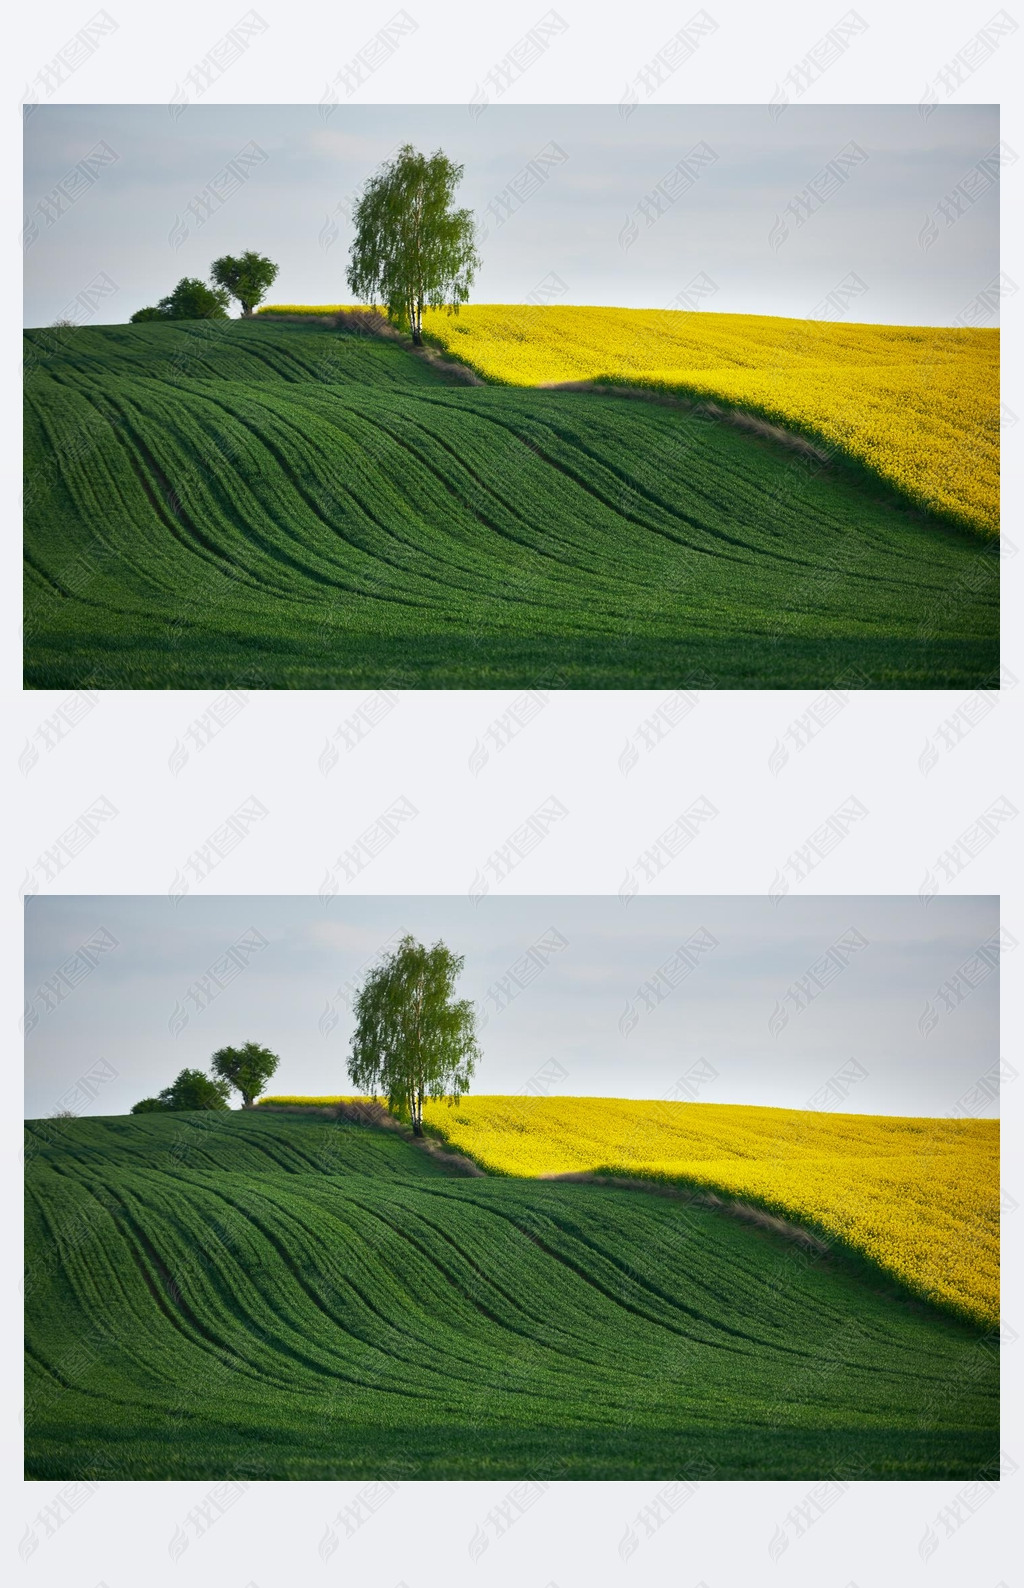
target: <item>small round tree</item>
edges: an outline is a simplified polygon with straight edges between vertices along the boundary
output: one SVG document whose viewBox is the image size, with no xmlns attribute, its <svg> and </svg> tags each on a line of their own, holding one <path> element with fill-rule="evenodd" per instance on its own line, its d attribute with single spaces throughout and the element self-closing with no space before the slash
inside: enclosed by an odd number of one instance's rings
<svg viewBox="0 0 1024 1588">
<path fill-rule="evenodd" d="M 171 319 L 227 319 L 228 293 L 222 289 L 210 287 L 198 278 L 182 278 L 170 295 L 158 301 L 158 307 Z"/>
<path fill-rule="evenodd" d="M 211 267 L 211 279 L 216 286 L 224 290 L 240 303 L 243 317 L 251 317 L 254 309 L 264 298 L 277 276 L 279 267 L 267 257 L 253 251 L 248 251 L 239 256 L 224 256 L 214 261 Z"/>
<path fill-rule="evenodd" d="M 250 1041 L 239 1048 L 225 1047 L 214 1053 L 211 1060 L 212 1072 L 222 1081 L 240 1092 L 244 1107 L 251 1107 L 277 1069 L 279 1057 L 266 1048 Z"/>
<path fill-rule="evenodd" d="M 172 320 L 226 319 L 229 296 L 226 290 L 210 287 L 198 278 L 181 278 L 173 292 L 160 300 L 155 308 L 145 308 L 135 312 L 131 317 L 131 324 L 152 320 L 163 321 Z"/>
<path fill-rule="evenodd" d="M 172 1111 L 184 1111 L 207 1110 L 223 1111 L 229 1108 L 228 1096 L 229 1088 L 225 1081 L 212 1079 L 199 1069 L 186 1068 L 181 1071 L 173 1083 L 158 1094 L 157 1101 L 164 1107 Z"/>
</svg>

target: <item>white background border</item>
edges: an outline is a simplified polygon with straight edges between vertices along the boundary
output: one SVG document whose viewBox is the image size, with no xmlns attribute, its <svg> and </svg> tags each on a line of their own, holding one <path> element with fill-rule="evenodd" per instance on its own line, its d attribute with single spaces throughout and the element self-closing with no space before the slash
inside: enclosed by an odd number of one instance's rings
<svg viewBox="0 0 1024 1588">
<path fill-rule="evenodd" d="M 552 794 L 568 813 L 499 886 L 504 892 L 616 892 L 630 875 L 658 893 L 768 892 L 788 875 L 792 892 L 1002 893 L 1005 923 L 1021 936 L 1020 823 L 1008 821 L 957 875 L 941 859 L 1000 797 L 1023 804 L 1010 747 L 1021 745 L 1021 687 L 1006 688 L 991 713 L 951 752 L 935 730 L 962 706 L 965 692 L 861 693 L 779 771 L 768 764 L 787 728 L 816 698 L 809 691 L 708 694 L 649 752 L 639 728 L 664 698 L 656 692 L 557 695 L 509 747 L 476 774 L 469 761 L 488 724 L 512 702 L 514 691 L 410 694 L 325 776 L 319 758 L 340 724 L 359 710 L 363 692 L 253 696 L 229 727 L 175 776 L 168 762 L 214 693 L 109 694 L 25 773 L 17 760 L 64 693 L 21 694 L 18 585 L 20 196 L 18 104 L 38 72 L 94 13 L 78 3 L 26 8 L 17 16 L 3 79 L 9 131 L 4 350 L 5 661 L 7 832 L 3 920 L 10 1052 L 20 1053 L 21 890 L 168 893 L 198 845 L 253 794 L 268 812 L 197 890 L 314 893 L 368 824 L 402 795 L 418 812 L 346 891 L 431 893 L 469 891 L 493 851 Z M 323 1560 L 328 1525 L 359 1484 L 256 1484 L 174 1562 L 168 1545 L 208 1483 L 103 1485 L 50 1537 L 36 1518 L 61 1484 L 21 1483 L 20 1296 L 12 1277 L 5 1317 L 4 1551 L 26 1583 L 91 1588 L 184 1582 L 241 1588 L 341 1581 L 382 1588 L 520 1584 L 527 1588 L 580 1588 L 637 1581 L 680 1588 L 734 1588 L 763 1582 L 803 1588 L 1015 1584 L 1008 1544 L 1019 1470 L 950 1532 L 938 1513 L 965 1489 L 960 1483 L 856 1484 L 774 1563 L 767 1544 L 810 1483 L 709 1483 L 626 1562 L 617 1550 L 629 1522 L 661 1484 L 557 1484 L 474 1562 L 468 1541 L 511 1484 L 409 1484 Z M 867 32 L 805 95 L 802 103 L 919 102 L 935 78 L 1000 7 L 862 0 Z M 540 0 L 494 8 L 408 0 L 418 26 L 351 102 L 467 104 L 486 73 L 549 8 Z M 567 32 L 510 87 L 502 103 L 619 102 L 627 81 L 700 7 L 558 2 Z M 118 28 L 48 102 L 168 102 L 190 67 L 246 12 L 244 4 L 147 7 L 110 0 Z M 352 10 L 259 0 L 269 30 L 204 95 L 203 103 L 318 103 L 328 81 L 398 9 L 391 3 Z M 762 103 L 845 9 L 709 1 L 720 30 L 653 102 Z M 1018 151 L 1024 140 L 1010 78 L 1024 57 L 1024 25 L 948 101 L 1003 103 L 1002 136 Z M 701 795 L 719 811 L 691 845 L 649 880 L 637 863 L 671 821 Z M 867 813 L 801 882 L 787 862 L 851 795 Z M 102 796 L 118 811 L 56 879 L 43 858 L 75 819 Z M 1004 175 L 1002 270 L 1022 282 L 1020 164 Z M 1016 592 L 1024 557 L 1004 563 L 1004 667 L 1024 683 Z M 1017 294 L 1006 299 L 1004 400 L 1022 416 Z M 1004 449 L 1004 522 L 1009 540 L 1020 539 L 1020 467 L 1015 426 Z M 13 1103 L 4 1125 L 9 1240 L 20 1201 L 20 1145 Z M 1019 1464 L 1024 1448 L 1008 1396 L 1019 1387 L 1018 1342 L 1004 1361 L 1004 1450 Z M 1005 1089 L 1009 1191 L 1019 1190 L 1019 1085 Z M 1020 1325 L 1019 1276 L 1008 1260 L 1022 1212 L 1006 1219 L 1004 1317 Z M 1019 1011 L 1005 977 L 1004 1054 L 1020 1068 Z M 22 1564 L 17 1547 L 32 1527 L 40 1541 Z M 630 742 L 642 751 L 627 776 L 618 763 Z M 930 742 L 942 751 L 928 772 L 919 763 Z M 930 1529 L 940 1541 L 932 1554 L 919 1550 Z"/>
</svg>

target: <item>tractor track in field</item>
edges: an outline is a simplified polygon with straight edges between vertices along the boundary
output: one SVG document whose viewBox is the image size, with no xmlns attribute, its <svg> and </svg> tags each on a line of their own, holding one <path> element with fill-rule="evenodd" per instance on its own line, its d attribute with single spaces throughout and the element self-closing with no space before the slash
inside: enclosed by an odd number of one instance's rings
<svg viewBox="0 0 1024 1588">
<path fill-rule="evenodd" d="M 35 359 L 26 381 L 26 467 L 37 485 L 26 501 L 26 679 L 41 683 L 123 653 L 141 684 L 236 676 L 258 656 L 282 685 L 316 683 L 351 655 L 366 667 L 398 646 L 412 684 L 435 679 L 433 653 L 451 657 L 440 678 L 494 677 L 489 658 L 529 653 L 534 676 L 568 650 L 575 658 L 569 687 L 586 683 L 589 656 L 607 658 L 610 682 L 633 646 L 724 687 L 827 682 L 845 669 L 865 687 L 988 677 L 997 665 L 998 567 L 984 542 L 868 489 L 842 469 L 822 465 L 811 442 L 704 402 L 702 423 L 679 433 L 680 400 L 630 388 L 601 393 L 483 385 L 449 378 L 430 352 L 414 354 L 392 338 L 267 321 L 232 324 L 214 341 L 166 326 L 83 329 Z M 65 575 L 101 536 L 106 556 L 80 597 Z M 184 622 L 191 645 L 172 652 L 169 634 Z M 116 425 L 96 428 L 96 413 L 118 416 Z"/>
</svg>

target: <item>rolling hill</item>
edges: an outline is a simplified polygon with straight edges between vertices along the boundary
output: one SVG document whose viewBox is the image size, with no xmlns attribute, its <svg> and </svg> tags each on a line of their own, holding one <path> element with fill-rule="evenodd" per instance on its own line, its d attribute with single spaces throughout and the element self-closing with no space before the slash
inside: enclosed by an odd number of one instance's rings
<svg viewBox="0 0 1024 1588">
<path fill-rule="evenodd" d="M 845 465 L 707 416 L 700 408 L 499 385 L 466 386 L 460 368 L 419 358 L 395 341 L 351 329 L 256 319 L 26 333 L 25 680 L 27 687 L 538 687 L 945 687 L 989 683 L 998 664 L 998 554 L 981 536 L 912 506 L 888 486 Z"/>
<path fill-rule="evenodd" d="M 432 309 L 424 322 L 434 340 L 456 352 L 489 377 L 526 386 L 584 381 L 630 383 L 687 392 L 732 404 L 800 430 L 863 464 L 916 502 L 991 535 L 999 531 L 999 334 L 998 329 L 885 325 L 678 310 L 647 310 L 543 305 L 469 305 L 456 318 Z"/>
<path fill-rule="evenodd" d="M 442 1103 L 428 1103 L 423 1118 L 453 1146 L 495 1173 L 532 1176 L 587 1174 L 638 1176 L 712 1190 L 730 1198 L 743 1198 L 821 1233 L 826 1242 L 838 1241 L 928 1299 L 986 1324 L 999 1322 L 999 1123 L 996 1119 L 896 1117 L 723 1104 L 579 1097 L 507 1097 L 482 1095 L 463 1098 L 455 1110 Z"/>
<path fill-rule="evenodd" d="M 399 1136 L 366 1124 L 260 1111 L 29 1122 L 26 1155 L 26 1474 L 32 1478 L 529 1478 L 965 1477 L 985 1470 L 997 1452 L 998 1352 L 991 1333 L 928 1307 L 830 1257 L 704 1206 L 636 1190 L 457 1173 Z"/>
</svg>

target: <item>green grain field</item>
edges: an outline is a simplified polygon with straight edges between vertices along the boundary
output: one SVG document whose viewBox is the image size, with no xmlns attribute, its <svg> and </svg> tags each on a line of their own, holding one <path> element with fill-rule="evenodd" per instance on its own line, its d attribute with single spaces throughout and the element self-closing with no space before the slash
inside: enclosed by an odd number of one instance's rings
<svg viewBox="0 0 1024 1588">
<path fill-rule="evenodd" d="M 25 1471 L 30 1478 L 710 1478 L 963 1478 L 985 1472 L 997 1454 L 998 1364 L 993 1338 L 826 1257 L 716 1211 L 642 1191 L 464 1175 L 391 1132 L 325 1117 L 252 1112 L 37 1121 L 27 1126 Z"/>
<path fill-rule="evenodd" d="M 683 408 L 585 393 L 467 384 L 393 341 L 348 330 L 265 321 L 98 327 L 26 332 L 24 681 L 30 688 L 367 687 L 774 687 L 962 687 L 989 683 L 998 667 L 998 547 L 910 506 L 880 482 Z"/>
</svg>

